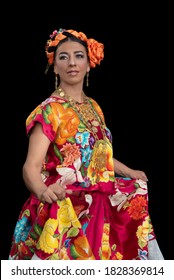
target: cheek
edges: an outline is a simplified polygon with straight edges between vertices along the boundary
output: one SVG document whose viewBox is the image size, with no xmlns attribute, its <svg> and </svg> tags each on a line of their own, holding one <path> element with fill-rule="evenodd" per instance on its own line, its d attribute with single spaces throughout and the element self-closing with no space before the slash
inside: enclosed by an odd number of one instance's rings
<svg viewBox="0 0 174 280">
<path fill-rule="evenodd" d="M 54 69 L 55 73 L 59 73 L 65 71 L 67 67 L 67 61 L 63 61 L 63 63 L 59 61 L 57 64 L 55 61 Z"/>
<path fill-rule="evenodd" d="M 88 70 L 89 72 L 90 67 L 89 69 L 89 64 L 85 61 L 86 62 L 82 61 L 79 66 L 82 71 L 86 73 Z"/>
</svg>

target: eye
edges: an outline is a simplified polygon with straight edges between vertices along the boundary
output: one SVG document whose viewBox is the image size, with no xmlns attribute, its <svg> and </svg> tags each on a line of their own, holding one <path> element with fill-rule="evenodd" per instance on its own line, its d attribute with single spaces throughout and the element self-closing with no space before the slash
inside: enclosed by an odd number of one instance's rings
<svg viewBox="0 0 174 280">
<path fill-rule="evenodd" d="M 64 54 L 60 54 L 59 56 L 59 60 L 64 60 L 68 59 L 68 55 Z"/>
<path fill-rule="evenodd" d="M 76 58 L 84 58 L 84 54 L 80 53 L 78 53 L 77 55 L 76 53 Z"/>
</svg>

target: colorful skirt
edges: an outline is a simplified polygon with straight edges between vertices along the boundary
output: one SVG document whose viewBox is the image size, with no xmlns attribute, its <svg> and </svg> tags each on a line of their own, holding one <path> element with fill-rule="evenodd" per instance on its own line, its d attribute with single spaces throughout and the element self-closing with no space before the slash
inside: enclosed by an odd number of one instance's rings
<svg viewBox="0 0 174 280">
<path fill-rule="evenodd" d="M 147 260 L 149 253 L 149 242 L 156 239 L 148 210 L 148 195 L 147 184 L 141 180 L 121 178 L 117 178 L 112 191 L 107 186 L 98 188 L 97 190 L 83 189 L 75 191 L 64 199 L 50 204 L 47 203 L 43 204 L 32 194 L 24 205 L 19 216 L 12 239 L 12 244 L 8 259 L 15 260 L 28 260 L 32 259 L 51 260 Z"/>
</svg>

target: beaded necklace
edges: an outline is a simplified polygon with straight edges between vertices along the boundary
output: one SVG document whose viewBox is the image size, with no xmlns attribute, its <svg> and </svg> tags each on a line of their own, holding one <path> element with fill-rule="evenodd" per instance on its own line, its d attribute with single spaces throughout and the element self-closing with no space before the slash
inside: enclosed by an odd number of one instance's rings
<svg viewBox="0 0 174 280">
<path fill-rule="evenodd" d="M 77 114 L 79 118 L 85 125 L 88 129 L 90 131 L 91 131 L 96 141 L 99 140 L 98 134 L 97 134 L 99 126 L 104 139 L 102 140 L 106 140 L 107 138 L 105 130 L 105 123 L 96 111 L 94 107 L 91 103 L 89 98 L 86 96 L 84 92 L 83 93 L 83 103 L 80 103 L 75 100 L 70 96 L 68 96 L 59 86 L 58 90 L 57 88 L 53 94 L 53 95 L 57 95 L 62 98 L 64 98 L 68 100 L 71 106 L 75 111 Z"/>
</svg>

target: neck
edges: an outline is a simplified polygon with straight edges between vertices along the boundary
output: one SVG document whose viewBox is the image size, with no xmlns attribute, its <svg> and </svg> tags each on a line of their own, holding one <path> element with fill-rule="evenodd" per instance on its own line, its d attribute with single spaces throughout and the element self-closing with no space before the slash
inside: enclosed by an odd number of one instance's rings
<svg viewBox="0 0 174 280">
<path fill-rule="evenodd" d="M 68 96 L 69 97 L 80 103 L 83 102 L 83 97 L 84 95 L 83 90 L 81 84 L 73 85 L 69 85 L 62 83 L 60 83 L 60 87 L 59 85 L 58 90 L 61 89 L 59 90 L 63 91 L 66 97 Z"/>
<path fill-rule="evenodd" d="M 67 94 L 67 90 L 66 92 L 60 85 L 55 91 L 53 94 L 53 95 L 55 94 L 63 98 L 65 98 L 70 101 L 74 100 L 75 102 L 82 103 L 86 100 L 84 100 L 84 96 L 85 96 L 83 91 L 80 91 L 77 95 L 77 92 L 75 92 L 71 91 L 71 94 L 69 91 L 69 94 Z"/>
</svg>

